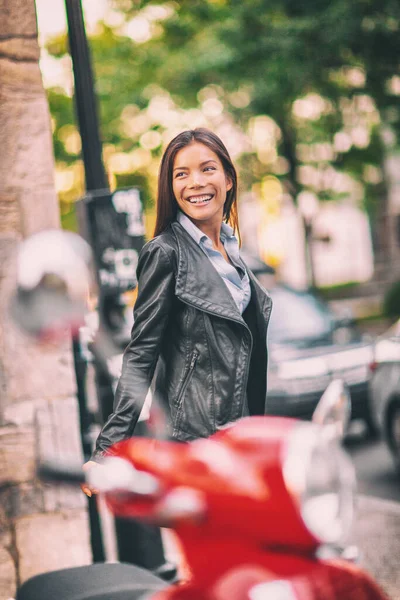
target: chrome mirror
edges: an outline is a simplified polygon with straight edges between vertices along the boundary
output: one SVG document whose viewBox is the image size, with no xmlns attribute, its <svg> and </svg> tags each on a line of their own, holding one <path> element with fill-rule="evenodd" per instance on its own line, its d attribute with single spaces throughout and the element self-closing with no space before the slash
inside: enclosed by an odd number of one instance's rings
<svg viewBox="0 0 400 600">
<path fill-rule="evenodd" d="M 351 413 L 351 403 L 349 391 L 345 383 L 341 380 L 337 379 L 332 381 L 327 387 L 318 404 L 312 416 L 312 422 L 323 426 L 329 429 L 333 437 L 339 438 L 343 436 L 349 424 Z"/>
<path fill-rule="evenodd" d="M 24 331 L 39 339 L 53 339 L 64 335 L 67 330 L 75 333 L 82 324 L 87 310 L 88 297 L 91 284 L 91 251 L 89 245 L 77 234 L 60 230 L 47 230 L 32 235 L 21 243 L 17 261 L 17 289 L 11 300 L 10 311 L 13 318 Z"/>
</svg>

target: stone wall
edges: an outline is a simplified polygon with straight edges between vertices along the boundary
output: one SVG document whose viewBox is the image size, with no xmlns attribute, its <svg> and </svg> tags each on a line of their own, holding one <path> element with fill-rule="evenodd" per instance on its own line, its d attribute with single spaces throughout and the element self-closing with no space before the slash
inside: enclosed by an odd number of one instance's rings
<svg viewBox="0 0 400 600">
<path fill-rule="evenodd" d="M 9 318 L 9 307 L 16 278 L 16 254 L 20 240 L 42 229 L 59 227 L 59 210 L 54 184 L 54 165 L 49 112 L 38 63 L 39 55 L 34 0 L 0 0 L 0 337 L 0 600 L 14 596 L 17 585 L 36 573 L 90 562 L 89 531 L 85 499 L 81 492 L 41 485 L 35 475 L 36 461 L 45 456 L 67 455 L 77 461 L 82 461 L 73 365 L 70 344 L 61 347 L 41 347 L 21 333 Z"/>
</svg>

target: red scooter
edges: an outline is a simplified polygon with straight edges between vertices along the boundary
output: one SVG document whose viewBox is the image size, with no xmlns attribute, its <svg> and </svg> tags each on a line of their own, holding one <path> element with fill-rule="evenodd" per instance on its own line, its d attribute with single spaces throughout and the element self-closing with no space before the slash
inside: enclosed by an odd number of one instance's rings
<svg viewBox="0 0 400 600">
<path fill-rule="evenodd" d="M 16 600 L 35 600 L 39 598 L 131 600 L 135 598 L 158 600 L 380 600 L 386 597 L 371 577 L 352 562 L 344 559 L 343 540 L 350 527 L 353 514 L 355 479 L 352 464 L 339 443 L 350 412 L 348 393 L 341 381 L 333 381 L 317 406 L 312 423 L 277 417 L 251 417 L 243 419 L 208 438 L 185 444 L 145 438 L 136 438 L 116 444 L 102 464 L 87 472 L 87 482 L 104 494 L 111 509 L 116 515 L 147 520 L 174 530 L 178 536 L 190 574 L 186 580 L 168 587 L 152 575 L 129 565 L 95 565 L 40 575 L 23 585 Z M 47 591 L 41 596 L 32 594 L 32 589 Z M 56 588 L 61 576 L 64 583 Z M 103 569 L 109 570 L 108 579 Z"/>
</svg>

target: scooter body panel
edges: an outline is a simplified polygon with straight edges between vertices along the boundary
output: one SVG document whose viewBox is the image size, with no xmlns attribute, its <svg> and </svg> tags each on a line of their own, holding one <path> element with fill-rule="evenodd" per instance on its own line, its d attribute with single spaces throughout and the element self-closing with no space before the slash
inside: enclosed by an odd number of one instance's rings
<svg viewBox="0 0 400 600">
<path fill-rule="evenodd" d="M 288 557 L 281 557 L 282 568 L 269 569 L 256 565 L 242 565 L 227 571 L 213 582 L 192 580 L 185 584 L 164 589 L 157 593 L 151 600 L 296 600 L 389 600 L 378 587 L 371 577 L 358 568 L 341 561 L 325 563 L 321 561 L 305 561 L 303 569 L 289 576 L 286 562 Z"/>
</svg>

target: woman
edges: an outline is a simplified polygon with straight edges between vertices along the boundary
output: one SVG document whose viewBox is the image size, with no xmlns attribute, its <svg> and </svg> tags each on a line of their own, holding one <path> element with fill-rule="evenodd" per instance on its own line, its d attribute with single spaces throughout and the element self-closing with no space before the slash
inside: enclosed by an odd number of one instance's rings
<svg viewBox="0 0 400 600">
<path fill-rule="evenodd" d="M 99 435 L 91 463 L 102 457 L 114 443 L 132 436 L 151 382 L 155 398 L 165 406 L 172 439 L 187 441 L 208 436 L 245 415 L 264 414 L 266 390 L 267 357 L 266 334 L 272 304 L 270 298 L 240 258 L 238 242 L 233 232 L 238 231 L 237 202 L 237 175 L 227 150 L 221 140 L 209 130 L 200 128 L 181 133 L 170 142 L 162 158 L 159 176 L 157 218 L 154 237 L 141 251 L 137 271 L 138 289 L 131 340 L 124 354 L 122 372 L 116 392 L 113 411 Z"/>
</svg>

